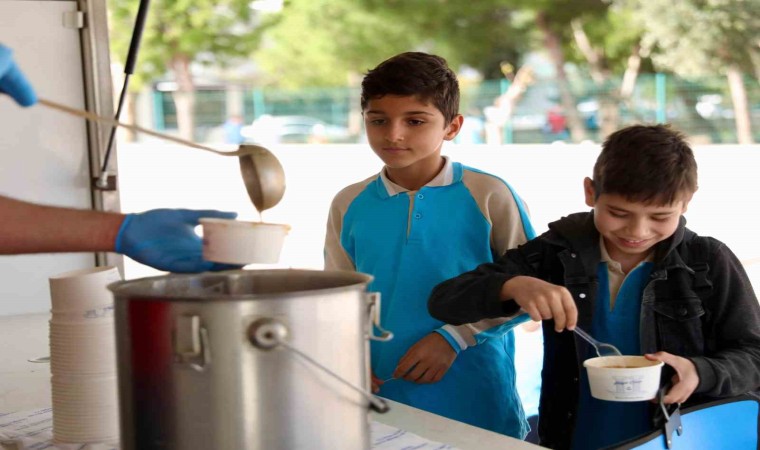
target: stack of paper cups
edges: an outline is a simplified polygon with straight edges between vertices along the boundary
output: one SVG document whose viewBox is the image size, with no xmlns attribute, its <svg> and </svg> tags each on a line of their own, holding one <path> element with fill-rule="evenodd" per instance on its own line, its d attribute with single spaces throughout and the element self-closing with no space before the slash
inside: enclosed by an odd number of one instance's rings
<svg viewBox="0 0 760 450">
<path fill-rule="evenodd" d="M 121 279 L 116 267 L 99 267 L 65 273 L 49 278 L 52 304 L 50 326 L 50 351 L 53 415 L 53 432 L 55 441 L 69 443 L 114 442 L 119 439 L 113 297 L 105 286 Z"/>
</svg>

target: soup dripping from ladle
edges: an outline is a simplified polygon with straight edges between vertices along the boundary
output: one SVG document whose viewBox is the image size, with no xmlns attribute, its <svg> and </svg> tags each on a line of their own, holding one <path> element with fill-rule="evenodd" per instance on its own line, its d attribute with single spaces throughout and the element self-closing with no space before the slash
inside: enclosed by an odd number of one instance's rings
<svg viewBox="0 0 760 450">
<path fill-rule="evenodd" d="M 259 213 L 278 204 L 284 195 L 285 187 L 285 176 L 283 167 L 273 153 L 263 147 L 255 145 L 241 145 L 238 151 L 242 152 L 239 156 L 240 169 L 246 189 L 251 200 Z"/>
<path fill-rule="evenodd" d="M 246 190 L 256 209 L 260 213 L 277 205 L 284 195 L 285 187 L 285 180 L 284 169 L 274 154 L 262 146 L 242 144 L 236 151 L 221 151 L 186 140 L 134 125 L 121 122 L 83 110 L 63 105 L 40 98 L 39 103 L 44 106 L 93 121 L 121 127 L 145 134 L 191 147 L 211 152 L 223 156 L 238 156 L 241 173 Z"/>
</svg>

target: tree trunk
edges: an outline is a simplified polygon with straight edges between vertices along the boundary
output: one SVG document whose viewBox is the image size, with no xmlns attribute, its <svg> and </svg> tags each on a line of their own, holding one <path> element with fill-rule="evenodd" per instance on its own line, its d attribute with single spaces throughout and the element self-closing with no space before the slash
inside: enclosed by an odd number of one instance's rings
<svg viewBox="0 0 760 450">
<path fill-rule="evenodd" d="M 189 140 L 194 140 L 194 132 L 195 128 L 194 117 L 195 91 L 194 84 L 190 70 L 190 61 L 188 57 L 184 55 L 175 55 L 171 60 L 170 65 L 174 73 L 175 79 L 177 83 L 177 90 L 173 93 L 173 97 L 177 114 L 177 119 L 180 137 Z"/>
<path fill-rule="evenodd" d="M 601 141 L 620 127 L 620 97 L 612 85 L 612 74 L 608 68 L 604 53 L 593 47 L 584 29 L 580 20 L 573 20 L 571 25 L 575 42 L 588 63 L 592 79 L 599 90 L 598 99 L 599 106 L 598 113 L 599 133 L 598 137 Z"/>
<path fill-rule="evenodd" d="M 526 90 L 534 81 L 534 73 L 532 67 L 526 65 L 521 67 L 514 76 L 506 92 L 495 99 L 493 106 L 484 109 L 486 121 L 485 130 L 486 143 L 494 145 L 500 145 L 504 144 L 503 139 L 506 126 L 511 123 L 516 107 Z"/>
<path fill-rule="evenodd" d="M 620 96 L 622 101 L 629 102 L 632 96 L 640 69 L 642 57 L 642 50 L 641 45 L 638 43 L 633 46 L 630 57 L 629 55 L 620 90 Z"/>
<path fill-rule="evenodd" d="M 736 65 L 732 64 L 728 66 L 727 77 L 732 99 L 734 110 L 738 144 L 751 144 L 753 141 L 748 103 L 746 90 L 743 81 L 743 75 L 740 69 Z"/>
<path fill-rule="evenodd" d="M 576 101 L 570 89 L 568 78 L 564 68 L 565 60 L 564 53 L 561 46 L 561 40 L 557 33 L 552 30 L 549 24 L 545 13 L 539 12 L 536 17 L 536 22 L 538 27 L 544 35 L 545 44 L 551 59 L 555 67 L 558 85 L 560 93 L 562 107 L 567 118 L 567 122 L 573 142 L 580 142 L 586 138 L 585 128 L 576 107 Z"/>
<path fill-rule="evenodd" d="M 352 94 L 349 104 L 348 127 L 349 133 L 353 136 L 360 136 L 363 129 L 363 118 L 361 109 L 360 98 L 355 98 Z M 360 91 L 362 78 L 361 74 L 351 71 L 348 75 L 348 80 L 349 92 Z"/>
<path fill-rule="evenodd" d="M 599 100 L 599 132 L 598 139 L 601 143 L 608 136 L 616 131 L 620 128 L 620 104 L 612 92 L 605 92 L 600 95 Z"/>
</svg>

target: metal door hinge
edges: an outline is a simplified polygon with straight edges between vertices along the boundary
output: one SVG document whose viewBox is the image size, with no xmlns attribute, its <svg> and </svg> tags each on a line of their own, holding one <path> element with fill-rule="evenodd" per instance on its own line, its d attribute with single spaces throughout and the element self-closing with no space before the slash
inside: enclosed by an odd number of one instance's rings
<svg viewBox="0 0 760 450">
<path fill-rule="evenodd" d="M 69 11 L 63 13 L 63 27 L 71 29 L 80 29 L 84 27 L 85 12 L 79 11 Z"/>
</svg>

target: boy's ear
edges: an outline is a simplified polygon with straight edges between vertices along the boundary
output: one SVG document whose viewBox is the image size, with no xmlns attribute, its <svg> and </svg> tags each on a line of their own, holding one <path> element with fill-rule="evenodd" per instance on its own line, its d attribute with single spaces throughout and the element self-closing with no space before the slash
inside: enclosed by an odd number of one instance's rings
<svg viewBox="0 0 760 450">
<path fill-rule="evenodd" d="M 589 177 L 585 177 L 583 182 L 584 188 L 585 202 L 587 206 L 594 207 L 596 200 L 596 196 L 594 187 L 593 182 Z"/>
<path fill-rule="evenodd" d="M 447 129 L 446 134 L 444 138 L 446 140 L 450 140 L 454 139 L 461 129 L 464 120 L 462 114 L 457 114 L 448 126 Z"/>
</svg>

